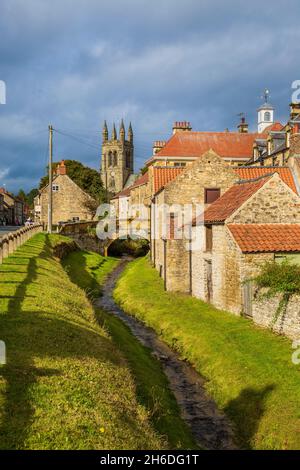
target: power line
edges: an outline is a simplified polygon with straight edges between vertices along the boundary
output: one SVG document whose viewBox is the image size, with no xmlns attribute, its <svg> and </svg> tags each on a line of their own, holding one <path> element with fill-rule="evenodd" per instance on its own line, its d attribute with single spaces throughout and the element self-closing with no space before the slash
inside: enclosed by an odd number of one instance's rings
<svg viewBox="0 0 300 470">
<path fill-rule="evenodd" d="M 89 142 L 87 142 L 71 134 L 63 132 L 59 130 L 55 129 L 52 129 L 57 133 L 66 136 L 82 144 L 98 150 L 99 152 L 99 146 L 94 145 L 96 144 L 92 144 Z"/>
</svg>

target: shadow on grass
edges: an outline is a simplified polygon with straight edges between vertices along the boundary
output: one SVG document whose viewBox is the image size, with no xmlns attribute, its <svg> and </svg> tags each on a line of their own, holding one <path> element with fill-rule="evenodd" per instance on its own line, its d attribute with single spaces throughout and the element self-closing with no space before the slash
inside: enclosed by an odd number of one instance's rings
<svg viewBox="0 0 300 470">
<path fill-rule="evenodd" d="M 28 260 L 25 278 L 20 282 L 15 291 L 15 295 L 10 299 L 5 313 L 1 312 L 0 323 L 1 339 L 5 341 L 7 349 L 7 365 L 0 367 L 0 382 L 5 380 L 0 397 L 0 402 L 2 414 L 0 426 L 0 449 L 19 449 L 26 448 L 26 439 L 30 431 L 30 427 L 34 419 L 35 407 L 33 392 L 35 385 L 40 377 L 51 377 L 65 374 L 64 370 L 50 368 L 36 367 L 34 359 L 53 358 L 78 358 L 93 357 L 100 361 L 105 361 L 114 363 L 111 354 L 111 341 L 93 330 L 93 325 L 81 326 L 76 321 L 76 314 L 72 312 L 73 317 L 70 322 L 55 314 L 58 312 L 30 311 L 24 309 L 23 303 L 29 296 L 28 289 L 31 284 L 41 282 L 39 270 L 37 263 L 37 256 L 45 258 L 52 257 L 50 243 L 46 235 L 45 241 L 39 250 L 32 250 L 32 256 Z M 2 274 L 6 274 L 5 269 L 1 269 Z M 25 256 L 27 246 L 24 245 Z M 78 321 L 80 316 L 78 312 Z"/>
<path fill-rule="evenodd" d="M 138 402 L 148 410 L 150 420 L 160 434 L 167 437 L 171 449 L 194 449 L 198 448 L 189 428 L 181 418 L 179 407 L 173 394 L 169 388 L 169 384 L 160 364 L 153 356 L 150 350 L 142 345 L 133 335 L 127 326 L 110 312 L 105 311 L 94 305 L 94 311 L 100 325 L 108 330 L 114 342 L 125 357 L 135 381 Z M 83 252 L 76 252 L 76 260 L 71 256 L 66 258 L 63 263 L 71 281 L 87 292 L 91 293 L 90 300 L 94 302 L 101 293 L 102 289 L 93 272 L 102 267 L 108 262 L 107 258 L 102 259 L 96 267 L 88 267 L 86 257 Z"/>
<path fill-rule="evenodd" d="M 257 434 L 260 421 L 265 411 L 265 404 L 268 397 L 276 387 L 273 383 L 264 387 L 260 390 L 256 390 L 251 388 L 247 388 L 243 389 L 238 397 L 228 402 L 228 403 L 224 409 L 225 412 L 235 424 L 235 434 L 239 444 L 245 449 L 249 449 L 253 448 L 252 438 Z"/>
</svg>

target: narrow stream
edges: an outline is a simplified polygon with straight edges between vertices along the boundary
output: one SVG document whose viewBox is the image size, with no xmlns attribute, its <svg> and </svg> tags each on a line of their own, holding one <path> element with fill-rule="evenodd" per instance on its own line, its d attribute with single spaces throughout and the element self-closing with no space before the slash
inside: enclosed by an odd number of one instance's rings
<svg viewBox="0 0 300 470">
<path fill-rule="evenodd" d="M 178 355 L 163 342 L 154 331 L 135 318 L 126 314 L 115 302 L 113 298 L 113 291 L 117 280 L 119 276 L 124 269 L 129 260 L 124 258 L 112 273 L 107 278 L 103 291 L 103 296 L 97 300 L 97 304 L 107 312 L 116 316 L 120 319 L 128 326 L 132 333 L 141 343 L 152 351 L 153 356 L 157 358 L 160 362 L 169 382 L 169 386 L 177 400 L 183 418 L 190 427 L 196 442 L 203 448 L 210 450 L 215 450 L 236 449 L 233 439 L 233 434 L 231 426 L 225 415 L 218 409 L 216 404 L 207 394 L 204 387 L 205 380 L 193 367 L 183 360 L 179 359 Z"/>
</svg>

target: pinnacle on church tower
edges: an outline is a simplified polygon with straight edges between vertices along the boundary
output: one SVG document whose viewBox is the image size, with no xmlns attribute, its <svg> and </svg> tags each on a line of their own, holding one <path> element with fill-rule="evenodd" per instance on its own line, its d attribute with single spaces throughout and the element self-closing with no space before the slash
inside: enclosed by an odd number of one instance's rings
<svg viewBox="0 0 300 470">
<path fill-rule="evenodd" d="M 122 118 L 120 128 L 120 139 L 123 143 L 125 140 L 125 131 L 124 122 Z"/>
<path fill-rule="evenodd" d="M 133 141 L 133 132 L 131 122 L 130 122 L 128 130 L 128 141 L 132 143 Z"/>
<path fill-rule="evenodd" d="M 108 130 L 106 121 L 105 119 L 102 131 L 102 134 L 103 142 L 106 142 L 108 139 Z"/>
<path fill-rule="evenodd" d="M 117 140 L 117 134 L 116 130 L 115 123 L 113 123 L 112 138 L 112 140 Z"/>
</svg>

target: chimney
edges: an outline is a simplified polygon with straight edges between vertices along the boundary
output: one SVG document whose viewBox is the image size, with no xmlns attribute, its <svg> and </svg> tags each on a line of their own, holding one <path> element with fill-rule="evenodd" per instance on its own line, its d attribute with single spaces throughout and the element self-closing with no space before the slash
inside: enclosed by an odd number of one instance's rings
<svg viewBox="0 0 300 470">
<path fill-rule="evenodd" d="M 166 145 L 166 141 L 155 141 L 153 144 L 153 155 L 155 155 Z"/>
<path fill-rule="evenodd" d="M 173 134 L 180 131 L 191 131 L 192 129 L 190 122 L 184 121 L 180 121 L 182 122 L 175 122 L 173 125 Z"/>
<path fill-rule="evenodd" d="M 291 103 L 290 106 L 290 119 L 292 120 L 297 117 L 300 113 L 300 102 L 298 103 Z"/>
<path fill-rule="evenodd" d="M 238 129 L 238 132 L 241 133 L 248 133 L 248 123 L 247 125 L 244 115 L 243 117 L 242 115 L 241 120 L 238 126 L 237 125 Z"/>
<path fill-rule="evenodd" d="M 65 165 L 65 161 L 63 159 L 58 166 L 57 169 L 58 170 L 57 173 L 62 176 L 67 174 L 67 169 Z"/>
</svg>

